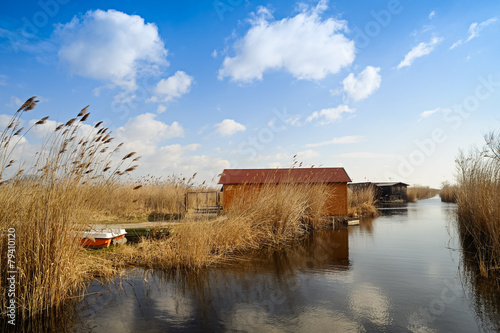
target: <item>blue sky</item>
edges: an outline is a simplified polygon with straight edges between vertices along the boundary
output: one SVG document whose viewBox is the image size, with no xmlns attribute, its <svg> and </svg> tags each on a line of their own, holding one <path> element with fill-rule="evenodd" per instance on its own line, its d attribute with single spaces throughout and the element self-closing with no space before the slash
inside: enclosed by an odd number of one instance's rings
<svg viewBox="0 0 500 333">
<path fill-rule="evenodd" d="M 453 181 L 454 161 L 460 149 L 483 144 L 482 134 L 499 128 L 500 82 L 500 42 L 500 3 L 496 1 L 331 1 L 160 1 L 156 2 L 43 0 L 2 3 L 0 20 L 0 128 L 25 99 L 35 95 L 42 100 L 34 112 L 26 114 L 25 124 L 48 115 L 51 121 L 31 133 L 26 142 L 28 155 L 54 126 L 71 118 L 83 107 L 90 103 L 89 125 L 104 120 L 124 147 L 143 156 L 137 175 L 152 174 L 165 177 L 173 173 L 189 176 L 198 171 L 197 181 L 210 181 L 225 168 L 290 167 L 294 154 L 304 165 L 343 166 L 354 181 L 378 181 L 395 180 L 435 186 L 446 180 Z"/>
</svg>

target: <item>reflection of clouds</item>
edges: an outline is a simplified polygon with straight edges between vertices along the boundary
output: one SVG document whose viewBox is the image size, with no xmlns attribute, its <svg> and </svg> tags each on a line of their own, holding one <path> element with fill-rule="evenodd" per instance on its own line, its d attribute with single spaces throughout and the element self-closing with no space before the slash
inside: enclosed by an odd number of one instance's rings
<svg viewBox="0 0 500 333">
<path fill-rule="evenodd" d="M 131 275 L 123 284 L 110 284 L 110 290 L 101 294 L 88 296 L 84 304 L 83 325 L 92 327 L 92 333 L 119 331 L 126 332 L 134 331 L 149 332 L 157 332 L 160 327 L 182 327 L 194 317 L 194 310 L 190 299 L 178 292 L 172 283 L 161 284 L 155 276 L 148 283 L 142 279 Z"/>
<path fill-rule="evenodd" d="M 322 332 L 365 332 L 365 329 L 357 322 L 350 319 L 342 313 L 322 308 L 310 308 L 312 309 L 307 309 L 298 316 L 297 331 L 302 332 L 313 332 L 317 333 Z"/>
<path fill-rule="evenodd" d="M 224 318 L 226 331 L 260 332 L 279 332 L 284 330 L 279 328 L 279 326 L 271 321 L 271 316 L 270 309 L 266 308 L 264 304 L 261 305 L 257 304 L 254 305 L 250 304 L 237 304 L 231 314 Z"/>
<path fill-rule="evenodd" d="M 194 312 L 190 301 L 184 296 L 177 293 L 174 295 L 170 294 L 166 294 L 166 292 L 152 292 L 149 296 L 155 303 L 155 310 L 158 314 L 154 318 L 167 322 L 171 322 L 174 324 L 181 324 L 190 320 Z M 169 286 L 164 290 L 175 290 L 173 286 Z"/>
<path fill-rule="evenodd" d="M 407 328 L 410 332 L 417 333 L 434 333 L 439 332 L 435 329 L 434 329 L 427 327 L 428 323 L 427 319 L 421 315 L 416 312 L 410 315 L 408 319 L 408 323 Z"/>
<path fill-rule="evenodd" d="M 133 293 L 133 286 L 123 285 L 116 283 L 109 286 L 110 290 L 104 290 L 104 292 L 96 295 L 87 296 L 85 301 L 84 314 L 83 312 L 84 323 L 82 326 L 87 326 L 92 327 L 92 332 L 101 332 L 120 331 L 127 332 L 136 319 L 136 314 L 135 309 L 137 305 L 137 300 L 133 297 L 128 297 L 123 293 Z M 99 288 L 95 282 L 95 288 Z"/>
<path fill-rule="evenodd" d="M 367 318 L 375 324 L 378 325 L 388 325 L 391 320 L 389 313 L 389 301 L 381 292 L 377 287 L 369 283 L 362 283 L 356 286 L 350 297 L 349 303 L 350 309 L 354 312 L 357 317 Z"/>
<path fill-rule="evenodd" d="M 301 310 L 297 316 L 292 318 L 285 317 L 281 318 L 275 316 L 272 309 L 267 308 L 265 304 L 259 305 L 239 304 L 235 309 L 225 320 L 226 324 L 225 329 L 229 331 L 260 332 L 287 332 L 291 330 L 294 332 L 313 332 L 317 333 L 324 332 L 365 332 L 365 329 L 358 323 L 348 318 L 345 314 L 323 308 L 312 307 Z"/>
</svg>

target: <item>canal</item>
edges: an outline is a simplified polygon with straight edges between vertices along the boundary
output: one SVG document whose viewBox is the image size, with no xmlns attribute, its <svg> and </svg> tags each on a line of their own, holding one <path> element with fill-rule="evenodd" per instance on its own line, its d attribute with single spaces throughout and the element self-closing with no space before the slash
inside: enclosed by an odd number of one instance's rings
<svg viewBox="0 0 500 333">
<path fill-rule="evenodd" d="M 487 282 L 477 277 L 460 248 L 459 238 L 455 230 L 454 204 L 441 203 L 437 197 L 400 207 L 383 209 L 380 218 L 361 220 L 360 226 L 351 226 L 346 230 L 326 230 L 313 233 L 305 240 L 278 251 L 265 251 L 213 268 L 190 273 L 130 270 L 127 277 L 106 285 L 94 283 L 89 290 L 91 294 L 79 303 L 80 315 L 74 327 L 74 332 L 217 332 L 222 331 L 245 332 L 497 332 L 500 328 L 500 293 Z"/>
</svg>

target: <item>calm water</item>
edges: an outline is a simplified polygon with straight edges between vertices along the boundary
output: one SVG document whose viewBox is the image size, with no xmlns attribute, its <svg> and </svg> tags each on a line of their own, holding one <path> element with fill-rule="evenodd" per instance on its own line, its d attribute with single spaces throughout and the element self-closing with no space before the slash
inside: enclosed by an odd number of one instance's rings
<svg viewBox="0 0 500 333">
<path fill-rule="evenodd" d="M 304 241 L 279 252 L 266 252 L 241 261 L 197 273 L 181 274 L 139 270 L 131 271 L 129 279 L 105 286 L 93 285 L 91 292 L 109 290 L 104 293 L 89 296 L 79 305 L 83 310 L 76 331 L 93 332 L 237 331 L 262 332 L 476 332 L 480 331 L 495 332 L 500 329 L 500 295 L 466 269 L 453 224 L 454 205 L 441 203 L 436 197 L 395 209 L 385 209 L 383 216 L 373 220 L 361 221 L 361 225 L 338 231 L 328 230 L 317 232 Z"/>
</svg>

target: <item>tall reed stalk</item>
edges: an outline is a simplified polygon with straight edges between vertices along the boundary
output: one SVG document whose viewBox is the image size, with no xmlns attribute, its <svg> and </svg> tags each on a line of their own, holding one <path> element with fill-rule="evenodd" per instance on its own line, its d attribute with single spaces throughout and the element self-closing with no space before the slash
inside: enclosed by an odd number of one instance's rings
<svg viewBox="0 0 500 333">
<path fill-rule="evenodd" d="M 456 196 L 458 220 L 458 227 L 464 250 L 473 252 L 482 276 L 486 277 L 491 275 L 500 277 L 500 154 L 500 135 L 496 133 L 491 133 L 485 136 L 486 144 L 482 150 L 475 149 L 467 154 L 461 153 L 456 162 L 458 171 L 457 181 L 459 186 Z"/>
<path fill-rule="evenodd" d="M 134 170 L 137 166 L 132 164 L 134 153 L 130 153 L 121 159 L 116 156 L 120 145 L 111 149 L 112 133 L 99 122 L 96 126 L 83 125 L 90 114 L 85 106 L 77 116 L 58 126 L 46 137 L 36 155 L 23 158 L 21 154 L 28 130 L 20 128 L 22 115 L 34 109 L 38 101 L 33 96 L 19 108 L 0 135 L 0 269 L 2 278 L 0 282 L 0 310 L 3 316 L 8 312 L 7 308 L 11 299 L 15 300 L 17 315 L 26 318 L 42 314 L 48 315 L 57 309 L 81 288 L 87 272 L 82 261 L 79 231 L 85 226 L 85 211 L 92 208 L 107 189 L 118 181 L 119 177 Z M 14 251 L 10 247 L 14 266 L 8 266 L 7 256 L 9 248 L 7 236 L 10 232 L 16 234 Z M 15 296 L 8 296 L 7 290 L 11 286 L 5 278 L 15 274 Z M 43 117 L 32 126 L 43 126 L 49 117 Z"/>
</svg>

